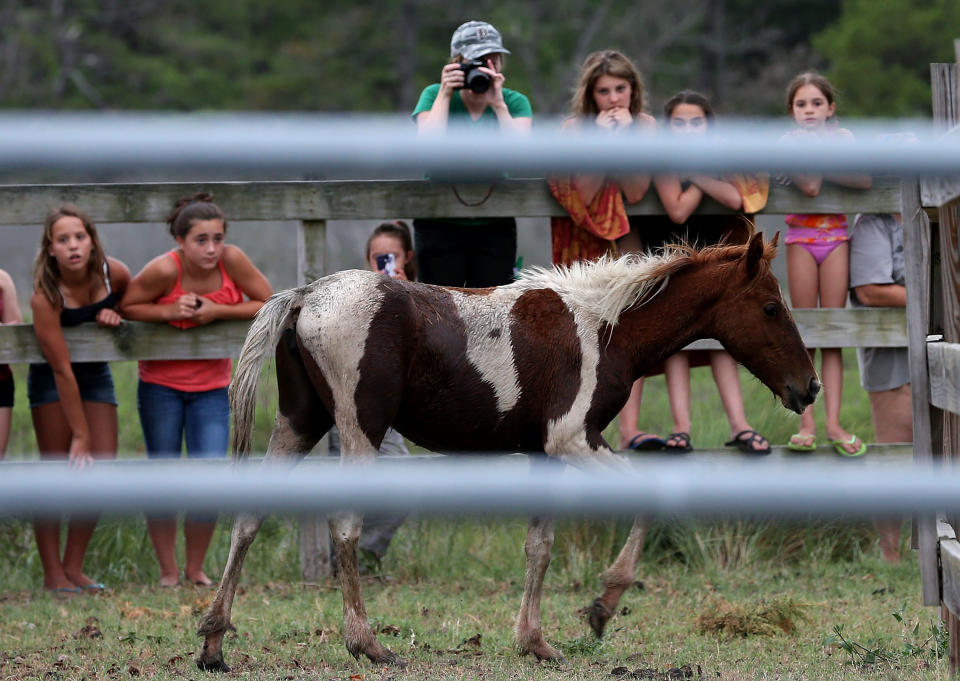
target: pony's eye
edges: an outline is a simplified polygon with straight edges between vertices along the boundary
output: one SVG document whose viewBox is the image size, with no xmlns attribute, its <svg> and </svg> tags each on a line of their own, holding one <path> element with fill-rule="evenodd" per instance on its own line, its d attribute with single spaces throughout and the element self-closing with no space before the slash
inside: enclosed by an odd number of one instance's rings
<svg viewBox="0 0 960 681">
<path fill-rule="evenodd" d="M 769 303 L 764 306 L 763 310 L 765 315 L 769 317 L 773 317 L 777 316 L 778 312 L 778 305 L 774 303 Z"/>
</svg>

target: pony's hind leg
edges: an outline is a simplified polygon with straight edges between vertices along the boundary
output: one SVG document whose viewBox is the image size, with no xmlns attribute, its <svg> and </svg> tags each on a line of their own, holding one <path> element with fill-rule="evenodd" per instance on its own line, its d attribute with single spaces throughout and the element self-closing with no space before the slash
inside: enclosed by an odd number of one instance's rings
<svg viewBox="0 0 960 681">
<path fill-rule="evenodd" d="M 540 615 L 540 606 L 544 577 L 550 562 L 552 546 L 554 538 L 554 521 L 552 517 L 533 517 L 530 521 L 525 543 L 526 569 L 523 597 L 515 628 L 515 642 L 521 655 L 532 653 L 540 660 L 549 660 L 564 661 L 563 655 L 543 639 Z"/>
<path fill-rule="evenodd" d="M 344 642 L 347 649 L 356 659 L 362 654 L 374 663 L 405 666 L 404 662 L 394 653 L 379 643 L 369 623 L 361 593 L 357 549 L 362 523 L 362 515 L 354 512 L 343 512 L 331 516 L 329 524 L 336 557 L 343 601 Z M 376 447 L 356 424 L 350 425 L 350 419 L 342 419 L 338 426 L 340 430 L 342 447 L 342 461 L 344 465 L 373 465 Z M 383 435 L 384 428 L 376 428 L 375 439 L 379 442 Z"/>
<path fill-rule="evenodd" d="M 307 378 L 295 344 L 290 345 L 288 337 L 278 343 L 276 358 L 279 394 L 278 412 L 265 459 L 269 463 L 297 461 L 310 452 L 332 424 L 332 419 Z M 226 631 L 233 628 L 231 621 L 232 606 L 245 556 L 266 516 L 240 512 L 235 520 L 228 559 L 215 597 L 200 623 L 198 634 L 205 638 L 196 660 L 197 667 L 205 671 L 230 671 L 223 658 L 222 642 Z"/>
<path fill-rule="evenodd" d="M 404 662 L 394 653 L 379 643 L 369 623 L 361 593 L 357 549 L 358 541 L 362 524 L 362 515 L 355 513 L 339 513 L 331 517 L 329 523 L 336 556 L 343 600 L 344 634 L 344 642 L 347 650 L 356 658 L 364 654 L 372 663 L 404 666 Z"/>
<path fill-rule="evenodd" d="M 601 576 L 604 586 L 604 591 L 587 609 L 590 626 L 596 636 L 602 637 L 606 624 L 612 616 L 622 595 L 634 582 L 637 561 L 641 553 L 649 524 L 649 518 L 639 515 L 634 522 L 628 537 L 618 556 L 608 569 Z"/>
</svg>

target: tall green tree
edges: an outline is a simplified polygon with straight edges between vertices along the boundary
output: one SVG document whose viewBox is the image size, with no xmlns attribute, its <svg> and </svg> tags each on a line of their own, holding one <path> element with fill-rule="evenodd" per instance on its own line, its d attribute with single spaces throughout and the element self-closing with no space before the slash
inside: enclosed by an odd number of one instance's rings
<svg viewBox="0 0 960 681">
<path fill-rule="evenodd" d="M 930 88 L 929 63 L 954 61 L 953 39 L 960 37 L 960 2 L 952 0 L 846 0 L 839 21 L 813 37 L 813 46 L 831 63 L 826 74 L 841 93 L 840 115 L 885 116 L 930 115 Z"/>
</svg>

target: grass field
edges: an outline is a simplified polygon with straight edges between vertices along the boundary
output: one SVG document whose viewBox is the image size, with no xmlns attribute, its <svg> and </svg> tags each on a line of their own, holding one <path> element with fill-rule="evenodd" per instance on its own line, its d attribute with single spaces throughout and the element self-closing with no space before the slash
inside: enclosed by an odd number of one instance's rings
<svg viewBox="0 0 960 681">
<path fill-rule="evenodd" d="M 378 669 L 348 656 L 340 634 L 341 602 L 336 583 L 300 583 L 296 519 L 274 516 L 267 521 L 249 555 L 232 619 L 238 630 L 226 640 L 225 651 L 235 677 L 246 679 L 575 679 L 614 678 L 775 679 L 930 679 L 948 676 L 947 664 L 938 657 L 937 612 L 920 605 L 920 575 L 903 536 L 904 562 L 898 566 L 882 563 L 870 524 L 854 521 L 777 524 L 761 519 L 687 520 L 661 517 L 651 528 L 636 587 L 627 592 L 603 642 L 595 641 L 578 611 L 599 594 L 597 575 L 614 556 L 630 525 L 625 519 L 559 522 L 543 608 L 546 637 L 566 653 L 568 665 L 558 667 L 515 656 L 511 629 L 522 589 L 524 518 L 412 517 L 400 529 L 378 576 L 364 579 L 367 609 L 383 641 L 411 663 L 405 670 Z M 9 518 L 0 522 L 0 679 L 198 679 L 192 660 L 199 641 L 194 631 L 212 590 L 154 588 L 158 574 L 142 518 L 104 518 L 88 553 L 87 572 L 111 587 L 103 596 L 55 597 L 41 591 L 41 571 L 27 521 Z M 708 369 L 694 371 L 694 446 L 716 448 L 729 436 Z M 761 384 L 744 375 L 748 418 L 773 442 L 783 442 L 796 428 L 798 418 L 784 411 Z M 135 367 L 116 364 L 123 456 L 143 456 L 134 403 Z M 867 399 L 858 386 L 855 357 L 848 352 L 843 424 L 866 440 L 873 439 Z M 22 369 L 17 368 L 18 391 L 10 458 L 35 458 Z M 669 413 L 661 376 L 647 383 L 642 427 L 669 433 Z M 229 544 L 229 520 L 219 524 L 206 566 L 210 575 L 221 572 Z M 255 448 L 264 450 L 271 423 L 272 380 L 267 378 L 258 415 Z M 611 424 L 607 439 L 616 442 L 616 424 Z"/>
</svg>

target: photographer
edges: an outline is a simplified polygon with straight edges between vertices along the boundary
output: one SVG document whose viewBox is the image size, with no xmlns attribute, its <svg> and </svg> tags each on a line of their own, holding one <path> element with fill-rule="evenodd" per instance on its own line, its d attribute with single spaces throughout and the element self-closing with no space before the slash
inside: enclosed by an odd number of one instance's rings
<svg viewBox="0 0 960 681">
<path fill-rule="evenodd" d="M 472 129 L 496 129 L 510 133 L 527 133 L 531 130 L 532 112 L 527 96 L 504 87 L 503 60 L 508 51 L 503 46 L 499 32 L 489 22 L 469 21 L 458 27 L 451 38 L 451 61 L 442 69 L 440 83 L 433 84 L 424 89 L 412 115 L 420 133 L 444 133 L 452 125 L 468 135 Z M 485 287 L 509 283 L 513 278 L 513 267 L 516 255 L 516 223 L 514 218 L 484 218 L 454 219 L 432 218 L 414 220 L 416 251 L 422 282 L 450 286 Z"/>
</svg>

